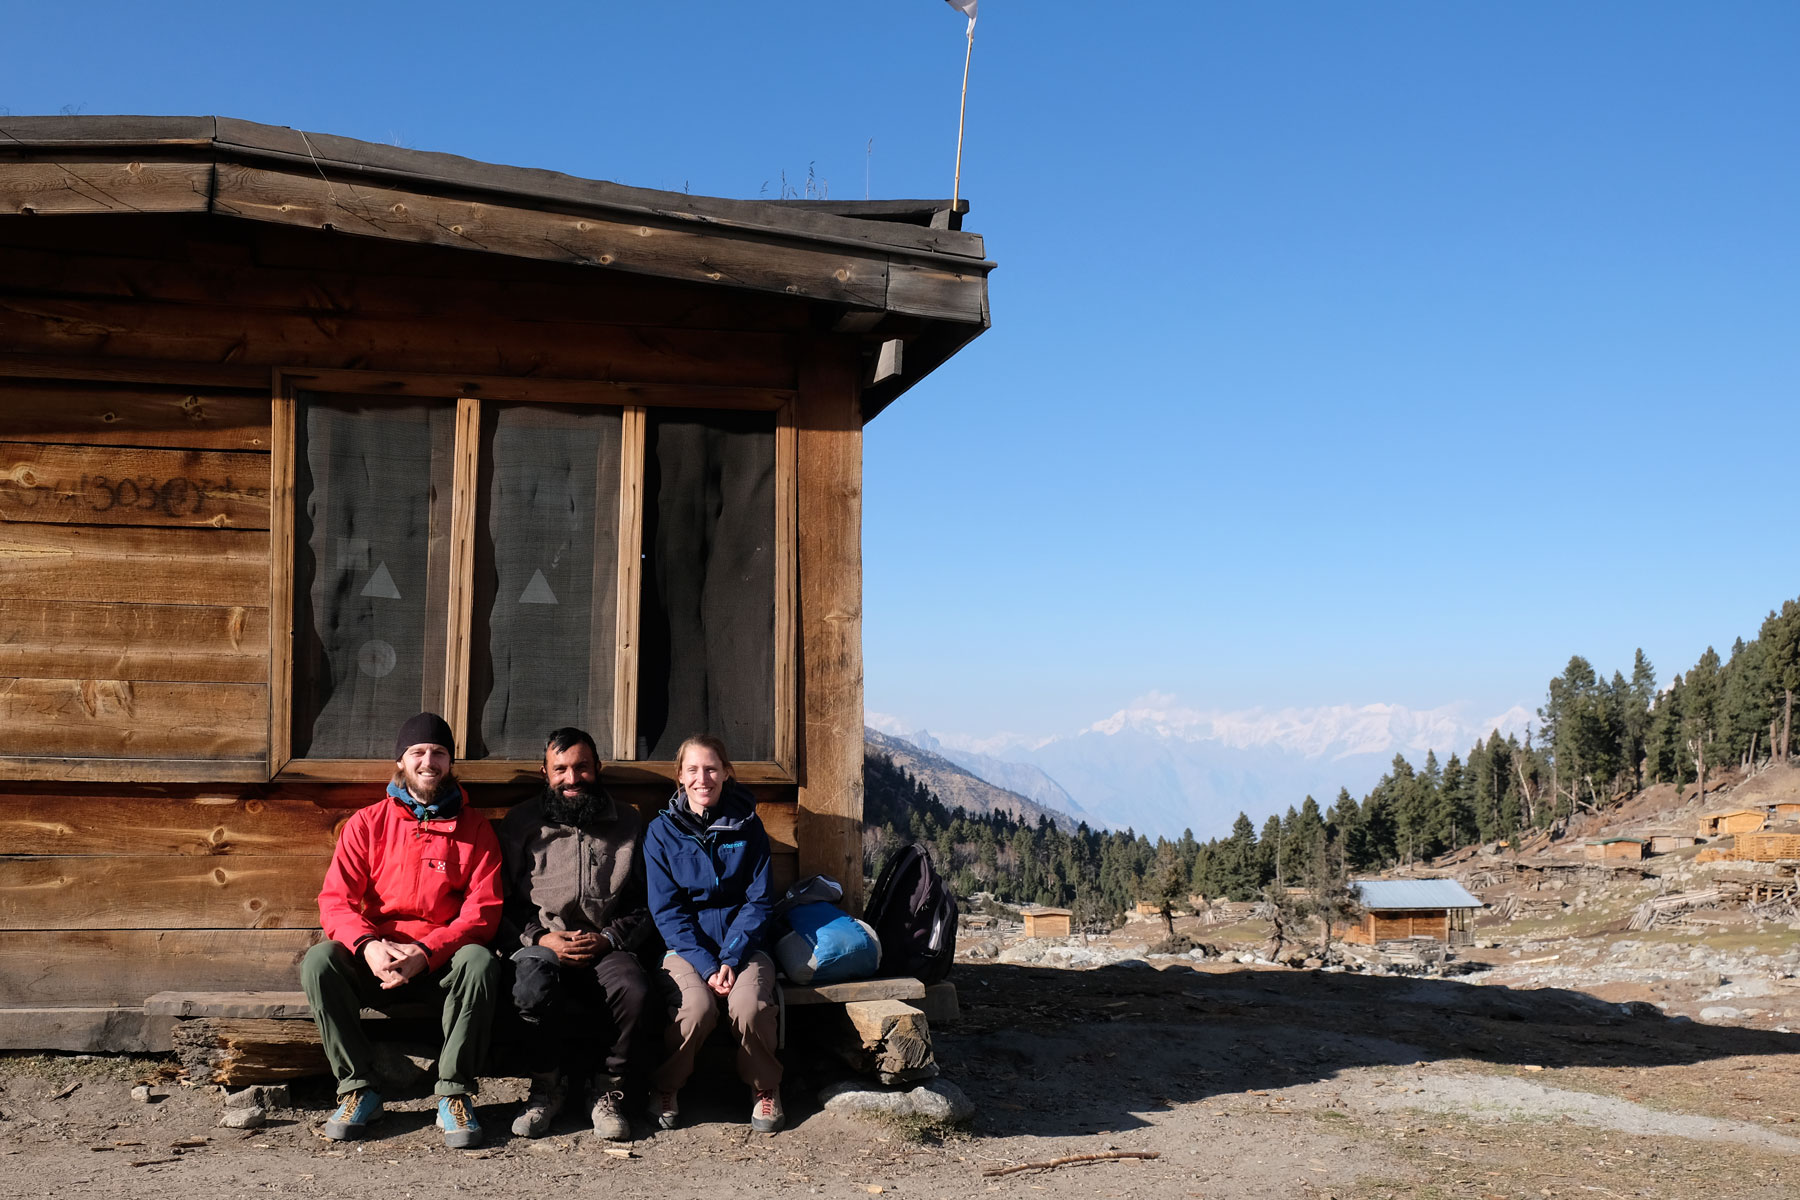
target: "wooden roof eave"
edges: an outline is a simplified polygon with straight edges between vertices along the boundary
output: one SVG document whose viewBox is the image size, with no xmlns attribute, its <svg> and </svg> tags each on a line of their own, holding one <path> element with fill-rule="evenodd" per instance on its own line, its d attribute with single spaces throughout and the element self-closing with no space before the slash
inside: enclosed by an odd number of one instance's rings
<svg viewBox="0 0 1800 1200">
<path fill-rule="evenodd" d="M 447 194 L 486 195 L 528 205 L 571 204 L 623 216 L 708 223 L 735 230 L 804 238 L 821 244 L 872 245 L 902 253 L 980 261 L 985 253 L 981 235 L 912 222 L 940 210 L 960 216 L 968 208 L 967 201 L 892 201 L 846 202 L 739 200 L 660 191 L 571 176 L 555 171 L 492 164 L 449 154 L 387 146 L 336 136 L 217 117 L 15 117 L 0 119 L 0 151 L 67 150 L 89 155 L 111 149 L 167 153 L 197 146 L 213 146 L 222 161 L 260 161 L 302 166 L 320 173 L 338 172 L 411 188 L 424 184 Z"/>
<path fill-rule="evenodd" d="M 70 118 L 0 119 L 0 213 L 206 214 L 623 271 L 708 286 L 727 286 L 827 304 L 840 313 L 839 332 L 860 331 L 874 354 L 891 337 L 905 341 L 905 369 L 869 384 L 864 397 L 865 422 L 978 335 L 990 324 L 982 240 L 976 235 L 907 223 L 932 217 L 932 201 L 833 204 L 727 200 L 679 195 L 219 118 Z M 943 218 L 958 216 L 968 204 L 945 202 Z"/>
</svg>

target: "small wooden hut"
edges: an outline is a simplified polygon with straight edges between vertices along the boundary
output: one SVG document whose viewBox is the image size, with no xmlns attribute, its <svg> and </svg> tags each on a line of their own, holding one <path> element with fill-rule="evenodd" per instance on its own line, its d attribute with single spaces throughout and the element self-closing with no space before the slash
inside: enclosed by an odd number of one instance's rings
<svg viewBox="0 0 1800 1200">
<path fill-rule="evenodd" d="M 984 245 L 950 202 L 749 202 L 671 194 L 217 118 L 0 118 L 0 1048 L 159 1050 L 169 1033 L 141 1004 L 165 989 L 292 989 L 298 959 L 318 936 L 315 897 L 341 819 L 382 795 L 398 723 L 421 708 L 444 713 L 457 734 L 459 773 L 477 804 L 497 812 L 534 788 L 546 730 L 573 723 L 596 735 L 612 788 L 647 809 L 667 797 L 677 741 L 702 729 L 725 737 L 776 841 L 778 875 L 825 871 L 860 892 L 862 786 L 861 485 L 863 425 L 989 326 Z"/>
<path fill-rule="evenodd" d="M 1353 881 L 1351 887 L 1363 912 L 1361 920 L 1344 934 L 1344 941 L 1371 945 L 1383 941 L 1421 937 L 1431 937 L 1450 945 L 1466 944 L 1471 938 L 1473 914 L 1485 905 L 1454 880 L 1445 879 Z"/>
<path fill-rule="evenodd" d="M 1640 861 L 1644 858 L 1649 844 L 1646 840 L 1626 837 L 1592 838 L 1584 842 L 1583 851 L 1584 859 L 1591 862 Z"/>
<path fill-rule="evenodd" d="M 1768 822 L 1768 812 L 1766 806 L 1738 806 L 1711 811 L 1700 816 L 1698 827 L 1698 836 L 1704 838 L 1724 836 L 1756 831 L 1765 828 Z"/>
<path fill-rule="evenodd" d="M 1023 910 L 1024 936 L 1028 938 L 1056 938 L 1072 936 L 1072 910 L 1046 907 Z"/>
<path fill-rule="evenodd" d="M 1693 846 L 1698 842 L 1694 835 L 1668 831 L 1650 833 L 1649 838 L 1651 855 L 1662 855 Z"/>
</svg>

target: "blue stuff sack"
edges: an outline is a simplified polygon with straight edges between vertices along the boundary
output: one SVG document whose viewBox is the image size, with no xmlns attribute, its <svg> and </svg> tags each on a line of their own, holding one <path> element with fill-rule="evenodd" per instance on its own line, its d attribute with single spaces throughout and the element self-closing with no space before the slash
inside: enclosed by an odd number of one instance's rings
<svg viewBox="0 0 1800 1200">
<path fill-rule="evenodd" d="M 774 956 L 787 978 L 800 985 L 818 985 L 872 977 L 880 964 L 881 945 L 873 929 L 827 901 L 794 906 L 785 915 L 786 930 L 775 940 Z"/>
</svg>

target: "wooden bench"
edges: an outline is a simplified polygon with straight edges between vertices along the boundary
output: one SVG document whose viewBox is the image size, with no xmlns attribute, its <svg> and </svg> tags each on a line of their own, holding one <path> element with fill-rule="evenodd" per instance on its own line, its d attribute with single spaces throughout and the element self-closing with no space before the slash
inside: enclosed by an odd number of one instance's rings
<svg viewBox="0 0 1800 1200">
<path fill-rule="evenodd" d="M 173 1019 L 172 1045 L 190 1082 L 241 1085 L 274 1082 L 328 1073 L 309 1005 L 300 991 L 165 991 L 146 999 L 144 1014 Z M 930 1024 L 954 1021 L 960 1012 L 953 983 L 926 985 L 913 978 L 861 980 L 815 987 L 779 984 L 779 1046 L 786 1048 L 794 1015 L 805 1012 L 808 1039 L 838 1043 L 841 1058 L 890 1082 L 917 1082 L 937 1075 L 930 1039 Z M 389 1011 L 363 1010 L 370 1021 L 403 1021 L 435 1018 L 430 1005 L 410 1004 Z"/>
</svg>

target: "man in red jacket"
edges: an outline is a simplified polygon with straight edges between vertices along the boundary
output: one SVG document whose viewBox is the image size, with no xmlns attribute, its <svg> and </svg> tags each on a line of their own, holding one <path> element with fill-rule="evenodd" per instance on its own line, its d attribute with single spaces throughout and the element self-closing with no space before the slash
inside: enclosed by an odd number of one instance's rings
<svg viewBox="0 0 1800 1200">
<path fill-rule="evenodd" d="M 361 809 L 343 825 L 319 898 L 321 921 L 327 940 L 311 948 L 301 964 L 301 979 L 338 1085 L 339 1106 L 320 1132 L 335 1141 L 353 1138 L 382 1113 L 382 1098 L 373 1086 L 373 1050 L 360 1022 L 359 1009 L 411 1002 L 441 1003 L 445 1040 L 438 1061 L 438 1123 L 450 1148 L 479 1146 L 483 1135 L 470 1101 L 478 1068 L 486 1054 L 501 972 L 500 962 L 485 946 L 498 929 L 502 908 L 500 851 L 487 818 L 464 807 L 463 794 L 452 773 L 453 739 L 448 725 L 435 714 L 421 713 L 404 723 L 396 740 L 396 769 L 385 800 Z"/>
</svg>

